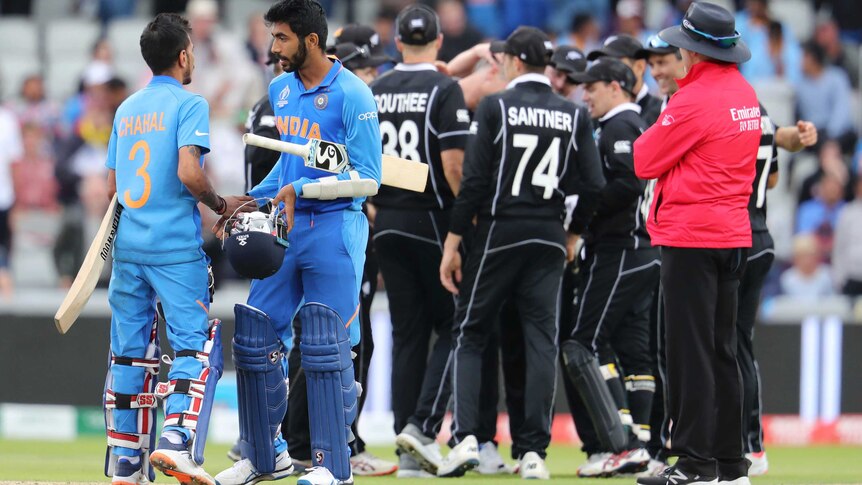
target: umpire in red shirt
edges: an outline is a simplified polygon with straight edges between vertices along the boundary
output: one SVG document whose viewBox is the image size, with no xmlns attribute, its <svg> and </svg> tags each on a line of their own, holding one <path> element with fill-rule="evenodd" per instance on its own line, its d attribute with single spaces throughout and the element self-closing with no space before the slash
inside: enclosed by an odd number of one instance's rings
<svg viewBox="0 0 862 485">
<path fill-rule="evenodd" d="M 747 206 L 755 173 L 755 159 L 760 137 L 760 110 L 754 89 L 742 77 L 736 65 L 750 59 L 750 52 L 735 29 L 733 14 L 716 5 L 699 1 L 690 6 L 680 26 L 665 29 L 658 36 L 680 49 L 686 75 L 678 81 L 680 89 L 671 99 L 657 122 L 634 142 L 635 173 L 642 179 L 658 178 L 647 226 L 654 245 L 661 246 L 662 261 L 661 276 L 665 300 L 668 404 L 672 422 L 671 453 L 680 459 L 659 477 L 639 478 L 639 485 L 750 485 L 740 436 L 742 413 L 741 381 L 736 358 L 737 341 L 735 325 L 739 282 L 752 240 Z"/>
</svg>

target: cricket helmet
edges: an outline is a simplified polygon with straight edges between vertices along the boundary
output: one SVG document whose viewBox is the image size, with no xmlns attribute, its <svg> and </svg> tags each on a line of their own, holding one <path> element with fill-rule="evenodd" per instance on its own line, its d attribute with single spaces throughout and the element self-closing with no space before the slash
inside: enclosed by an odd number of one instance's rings
<svg viewBox="0 0 862 485">
<path fill-rule="evenodd" d="M 279 236 L 279 225 L 271 215 L 256 211 L 255 212 L 239 214 L 237 220 L 233 225 L 230 236 L 224 241 L 224 249 L 231 265 L 236 272 L 245 278 L 258 279 L 263 279 L 273 275 L 279 270 L 282 264 L 287 246 L 287 242 Z"/>
</svg>

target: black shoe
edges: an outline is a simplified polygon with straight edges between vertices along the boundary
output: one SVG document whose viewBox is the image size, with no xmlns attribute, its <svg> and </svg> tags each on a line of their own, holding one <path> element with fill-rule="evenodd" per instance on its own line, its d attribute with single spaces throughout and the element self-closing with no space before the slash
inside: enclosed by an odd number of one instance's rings
<svg viewBox="0 0 862 485">
<path fill-rule="evenodd" d="M 706 477 L 694 474 L 687 473 L 674 467 L 668 467 L 659 477 L 642 477 L 637 479 L 638 485 L 718 485 L 719 482 L 717 477 Z"/>
</svg>

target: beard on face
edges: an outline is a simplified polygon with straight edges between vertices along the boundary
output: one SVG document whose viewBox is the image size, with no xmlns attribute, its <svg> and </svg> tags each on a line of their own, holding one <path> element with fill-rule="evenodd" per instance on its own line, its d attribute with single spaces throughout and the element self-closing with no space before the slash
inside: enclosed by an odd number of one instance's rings
<svg viewBox="0 0 862 485">
<path fill-rule="evenodd" d="M 288 73 L 297 71 L 299 69 L 305 64 L 307 56 L 307 50 L 305 44 L 304 39 L 300 39 L 297 52 L 292 58 L 290 58 L 283 56 L 279 56 L 281 65 L 283 70 Z"/>
<path fill-rule="evenodd" d="M 183 85 L 187 85 L 191 83 L 192 79 L 192 66 L 193 65 L 189 64 L 183 74 Z"/>
</svg>

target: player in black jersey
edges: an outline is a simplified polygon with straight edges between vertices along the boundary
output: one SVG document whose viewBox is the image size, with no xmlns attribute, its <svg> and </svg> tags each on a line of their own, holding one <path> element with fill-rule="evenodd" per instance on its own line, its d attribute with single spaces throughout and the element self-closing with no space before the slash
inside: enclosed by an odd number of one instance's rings
<svg viewBox="0 0 862 485">
<path fill-rule="evenodd" d="M 603 57 L 576 78 L 586 85 L 585 97 L 593 117 L 598 119 L 597 142 L 607 184 L 601 192 L 595 216 L 584 234 L 584 259 L 581 263 L 581 283 L 575 327 L 562 349 L 570 377 L 577 383 L 580 396 L 586 405 L 574 411 L 578 433 L 584 436 L 584 450 L 592 459 L 578 471 L 580 476 L 592 476 L 637 471 L 650 460 L 644 444 L 649 440 L 649 419 L 655 385 L 651 355 L 649 351 L 649 312 L 660 265 L 658 249 L 651 246 L 645 225 L 643 206 L 646 183 L 635 176 L 632 149 L 634 142 L 647 127 L 640 115 L 640 106 L 634 103 L 636 79 L 631 69 L 617 59 Z M 630 432 L 621 436 L 618 428 L 610 430 L 606 427 L 614 421 L 599 412 L 609 404 L 619 411 L 622 422 Z M 601 385 L 593 382 L 596 376 L 594 355 L 598 357 L 601 374 L 613 400 L 610 404 Z M 605 452 L 618 453 L 598 463 L 594 456 Z"/>
<path fill-rule="evenodd" d="M 524 435 L 529 441 L 519 461 L 522 478 L 548 478 L 544 459 L 549 442 L 555 378 L 558 298 L 564 262 L 573 255 L 577 237 L 590 218 L 597 193 L 604 183 L 586 111 L 552 92 L 549 80 L 542 74 L 553 47 L 545 34 L 536 28 L 520 27 L 505 41 L 491 44 L 492 52 L 503 53 L 503 72 L 510 83 L 503 93 L 487 96 L 478 106 L 465 159 L 463 183 L 453 210 L 440 269 L 441 282 L 451 291 L 458 294 L 453 372 L 454 406 L 452 441 L 453 448 L 437 475 L 459 476 L 479 463 L 478 445 L 475 436 L 479 421 L 481 355 L 503 301 L 515 295 L 524 333 L 527 368 Z M 568 238 L 562 225 L 565 196 L 579 189 L 581 197 Z M 462 276 L 459 251 L 462 236 L 471 230 L 474 217 L 478 220 L 474 241 L 467 255 Z"/>
<path fill-rule="evenodd" d="M 657 119 L 661 110 L 661 100 L 650 94 L 649 90 L 644 81 L 644 77 L 646 70 L 646 61 L 636 55 L 643 47 L 639 40 L 629 35 L 621 34 L 612 36 L 606 39 L 602 48 L 588 53 L 588 60 L 592 61 L 604 57 L 610 57 L 618 59 L 632 69 L 636 78 L 636 84 L 633 90 L 635 94 L 635 101 L 641 108 L 640 115 L 646 123 L 647 127 L 651 126 Z"/>
<path fill-rule="evenodd" d="M 440 459 L 433 445 L 449 400 L 449 389 L 443 379 L 448 372 L 455 299 L 439 283 L 439 267 L 445 233 L 449 225 L 450 212 L 460 185 L 463 159 L 470 122 L 462 91 L 457 82 L 438 72 L 434 64 L 442 39 L 438 18 L 434 11 L 424 5 L 410 5 L 398 15 L 396 44 L 405 60 L 374 82 L 371 87 L 378 104 L 378 113 L 384 153 L 424 163 L 429 166 L 429 180 L 425 192 L 420 194 L 383 186 L 372 201 L 377 209 L 374 242 L 387 291 L 393 331 L 392 396 L 395 432 L 399 434 L 397 442 L 403 451 L 415 452 L 424 457 L 426 470 L 435 472 Z M 418 476 L 422 474 L 406 453 L 402 453 L 399 476 Z M 428 349 L 433 331 L 437 336 L 429 359 Z"/>
<path fill-rule="evenodd" d="M 666 371 L 666 357 L 664 353 L 664 305 L 660 281 L 658 280 L 650 314 L 650 353 L 655 356 L 656 367 L 654 375 L 656 384 L 656 391 L 654 396 L 650 421 L 650 440 L 646 446 L 652 458 L 642 476 L 656 476 L 665 470 L 668 466 L 670 427 L 670 417 L 665 414 L 667 396 L 664 391 Z M 671 46 L 657 35 L 653 35 L 648 40 L 646 45 L 635 56 L 646 60 L 663 96 L 661 108 L 663 111 L 672 95 L 679 89 L 676 79 L 684 76 L 681 55 L 678 48 Z M 651 205 L 656 179 L 648 180 L 646 207 Z"/>
<path fill-rule="evenodd" d="M 776 128 L 762 103 L 760 108 L 762 133 L 756 161 L 756 174 L 753 184 L 753 191 L 748 205 L 752 235 L 752 247 L 749 253 L 747 265 L 740 282 L 737 321 L 737 357 L 743 384 L 743 415 L 742 426 L 744 451 L 750 463 L 749 476 L 763 475 L 768 469 L 768 463 L 763 446 L 763 435 L 761 422 L 759 370 L 753 352 L 754 329 L 763 285 L 774 259 L 774 244 L 768 229 L 766 213 L 767 191 L 778 183 L 778 167 L 777 146 L 790 151 L 798 151 L 805 147 L 815 145 L 817 141 L 817 130 L 811 122 L 799 121 L 796 126 Z"/>
</svg>

